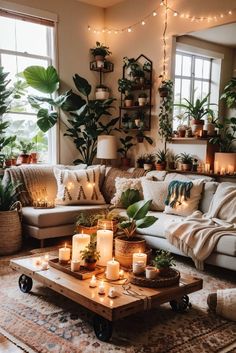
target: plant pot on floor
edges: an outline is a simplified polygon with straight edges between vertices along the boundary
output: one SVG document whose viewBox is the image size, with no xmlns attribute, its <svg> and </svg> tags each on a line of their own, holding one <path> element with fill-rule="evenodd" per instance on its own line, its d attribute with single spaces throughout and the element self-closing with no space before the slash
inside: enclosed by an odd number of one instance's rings
<svg viewBox="0 0 236 353">
<path fill-rule="evenodd" d="M 131 238 L 133 239 L 128 241 L 126 236 L 119 236 L 115 238 L 115 257 L 122 267 L 127 268 L 131 268 L 132 266 L 133 254 L 141 252 L 141 253 L 145 253 L 146 247 L 146 242 L 145 240 L 138 237 Z"/>
<path fill-rule="evenodd" d="M 161 171 L 165 170 L 166 168 L 166 162 L 162 162 L 164 163 L 156 163 L 156 170 Z"/>
</svg>

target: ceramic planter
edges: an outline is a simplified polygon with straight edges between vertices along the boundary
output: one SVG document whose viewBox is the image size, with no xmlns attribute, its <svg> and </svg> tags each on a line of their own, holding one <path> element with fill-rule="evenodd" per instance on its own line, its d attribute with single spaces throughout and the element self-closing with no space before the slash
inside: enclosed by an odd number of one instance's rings
<svg viewBox="0 0 236 353">
<path fill-rule="evenodd" d="M 97 100 L 105 100 L 109 98 L 109 92 L 108 90 L 96 89 L 95 96 Z"/>
<path fill-rule="evenodd" d="M 161 171 L 165 170 L 166 168 L 166 162 L 161 162 L 163 163 L 156 163 L 156 170 Z"/>
<path fill-rule="evenodd" d="M 122 267 L 128 268 L 132 268 L 133 253 L 139 253 L 137 252 L 145 253 L 146 249 L 146 241 L 143 239 L 136 237 L 133 238 L 133 240 L 127 240 L 127 237 L 123 236 L 119 236 L 115 238 L 115 257 Z"/>
<path fill-rule="evenodd" d="M 182 163 L 182 167 L 183 171 L 191 171 L 192 168 L 192 164 L 186 164 Z"/>
<path fill-rule="evenodd" d="M 132 107 L 133 105 L 133 100 L 127 99 L 125 99 L 124 103 L 125 107 Z"/>
<path fill-rule="evenodd" d="M 147 98 L 143 97 L 139 97 L 138 100 L 139 106 L 145 106 L 147 103 Z"/>
<path fill-rule="evenodd" d="M 98 68 L 100 68 L 104 67 L 104 63 L 105 59 L 104 57 L 100 55 L 96 55 L 95 58 L 97 65 Z"/>
</svg>

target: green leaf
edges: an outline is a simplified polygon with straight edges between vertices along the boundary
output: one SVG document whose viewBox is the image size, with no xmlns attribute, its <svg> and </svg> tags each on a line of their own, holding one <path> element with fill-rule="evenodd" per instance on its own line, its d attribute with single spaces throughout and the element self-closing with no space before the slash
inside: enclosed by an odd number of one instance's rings
<svg viewBox="0 0 236 353">
<path fill-rule="evenodd" d="M 124 221 L 120 223 L 119 226 L 121 229 L 129 228 L 132 224 L 132 222 L 128 221 Z"/>
<path fill-rule="evenodd" d="M 40 66 L 30 66 L 25 69 L 23 73 L 25 78 L 28 85 L 41 92 L 51 94 L 58 90 L 59 86 L 59 78 L 58 74 L 56 70 L 53 66 L 49 66 L 49 67 L 45 69 L 44 67 Z"/>
<path fill-rule="evenodd" d="M 46 109 L 40 109 L 38 112 L 37 117 L 38 119 L 37 124 L 42 131 L 45 132 L 46 132 L 52 127 L 56 124 L 58 116 L 57 112 L 48 110 Z"/>
<path fill-rule="evenodd" d="M 141 198 L 140 195 L 139 191 L 135 189 L 127 189 L 126 191 L 122 192 L 121 199 L 121 203 L 124 208 L 128 208 L 128 207 L 136 202 L 140 201 Z"/>
<path fill-rule="evenodd" d="M 79 92 L 85 96 L 89 96 L 89 95 L 91 92 L 91 86 L 86 79 L 85 79 L 77 74 L 75 74 L 74 78 L 73 76 L 73 80 L 75 84 L 75 85 Z"/>
<path fill-rule="evenodd" d="M 149 227 L 155 223 L 155 222 L 159 219 L 154 216 L 145 216 L 143 219 L 137 220 L 136 225 L 138 226 L 136 227 L 141 229 Z"/>
<path fill-rule="evenodd" d="M 62 110 L 67 111 L 74 111 L 78 110 L 86 104 L 86 101 L 80 97 L 80 96 L 75 93 L 71 91 L 69 91 L 65 101 L 64 102 L 61 106 Z"/>
<path fill-rule="evenodd" d="M 137 202 L 132 205 L 128 207 L 127 211 L 127 215 L 131 218 L 136 219 L 134 220 L 139 220 L 145 217 L 149 210 L 151 206 L 152 200 L 145 201 L 143 200 L 138 202 Z"/>
</svg>

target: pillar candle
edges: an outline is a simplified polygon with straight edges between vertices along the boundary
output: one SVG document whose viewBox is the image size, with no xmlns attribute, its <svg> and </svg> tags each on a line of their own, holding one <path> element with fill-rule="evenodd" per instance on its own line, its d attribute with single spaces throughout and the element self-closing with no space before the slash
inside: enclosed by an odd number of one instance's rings
<svg viewBox="0 0 236 353">
<path fill-rule="evenodd" d="M 107 262 L 107 265 L 106 278 L 110 280 L 118 280 L 120 276 L 119 275 L 120 266 L 119 262 L 114 260 L 114 257 L 112 260 Z"/>
<path fill-rule="evenodd" d="M 147 261 L 147 254 L 139 252 L 140 253 L 134 253 L 133 256 L 133 266 L 135 262 L 136 263 L 140 261 L 143 261 L 144 263 L 144 267 L 146 267 Z"/>
<path fill-rule="evenodd" d="M 97 231 L 97 251 L 101 252 L 100 253 L 100 258 L 98 262 L 98 265 L 102 266 L 106 266 L 108 261 L 112 259 L 113 247 L 113 231 L 105 229 L 102 229 Z"/>
<path fill-rule="evenodd" d="M 218 174 L 219 170 L 219 163 L 220 162 L 216 161 L 214 163 L 214 173 L 217 174 Z"/>
<path fill-rule="evenodd" d="M 205 163 L 205 173 L 209 173 L 210 171 L 210 163 Z"/>
<path fill-rule="evenodd" d="M 66 247 L 66 243 L 65 242 L 65 246 L 64 248 L 60 248 L 59 251 L 59 262 L 62 262 L 67 263 L 70 259 L 70 249 Z"/>
<path fill-rule="evenodd" d="M 235 174 L 234 173 L 234 166 L 232 165 L 228 165 L 228 166 L 227 170 L 228 168 L 228 173 L 231 175 Z"/>
<path fill-rule="evenodd" d="M 81 254 L 81 253 L 90 242 L 90 235 L 86 234 L 75 234 L 72 239 L 72 260 L 77 260 L 81 262 L 82 261 Z"/>
</svg>

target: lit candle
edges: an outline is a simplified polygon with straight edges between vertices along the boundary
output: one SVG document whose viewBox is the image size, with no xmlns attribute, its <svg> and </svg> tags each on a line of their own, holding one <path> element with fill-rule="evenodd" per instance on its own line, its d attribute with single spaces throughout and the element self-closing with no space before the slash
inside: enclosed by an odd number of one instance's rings
<svg viewBox="0 0 236 353">
<path fill-rule="evenodd" d="M 233 175 L 234 173 L 234 166 L 232 165 L 228 165 L 228 174 Z"/>
<path fill-rule="evenodd" d="M 105 288 L 104 283 L 105 282 L 101 281 L 98 288 L 98 294 L 103 295 L 105 294 Z"/>
<path fill-rule="evenodd" d="M 41 257 L 36 257 L 33 262 L 34 266 L 41 266 L 42 261 Z"/>
<path fill-rule="evenodd" d="M 210 163 L 205 163 L 205 173 L 209 173 L 210 171 Z"/>
<path fill-rule="evenodd" d="M 49 254 L 45 254 L 44 259 L 44 261 L 48 262 L 49 260 Z"/>
<path fill-rule="evenodd" d="M 125 278 L 124 277 L 124 270 L 120 270 L 119 273 L 120 280 L 121 279 Z"/>
<path fill-rule="evenodd" d="M 115 298 L 117 295 L 117 293 L 114 287 L 110 287 L 112 288 L 109 288 L 108 295 L 110 298 Z"/>
<path fill-rule="evenodd" d="M 68 262 L 70 259 L 70 249 L 66 247 L 66 242 L 64 248 L 60 248 L 59 251 L 59 262 L 62 263 L 68 263 Z"/>
<path fill-rule="evenodd" d="M 152 266 L 147 266 L 145 272 L 147 280 L 148 279 L 155 279 L 158 275 L 159 273 L 156 268 Z"/>
<path fill-rule="evenodd" d="M 114 257 L 112 260 L 107 262 L 107 265 L 106 278 L 110 280 L 118 280 L 120 276 L 119 275 L 120 266 L 119 262 L 114 260 Z"/>
<path fill-rule="evenodd" d="M 80 261 L 80 264 L 82 261 L 82 257 L 81 253 L 90 242 L 90 235 L 86 234 L 75 234 L 72 239 L 72 260 L 76 260 Z"/>
<path fill-rule="evenodd" d="M 145 266 L 144 261 L 136 261 L 138 262 L 133 262 L 133 273 L 137 275 L 142 274 L 145 270 Z"/>
<path fill-rule="evenodd" d="M 221 176 L 222 175 L 225 175 L 226 171 L 226 170 L 223 166 L 220 171 Z"/>
<path fill-rule="evenodd" d="M 219 163 L 220 162 L 216 161 L 214 163 L 214 173 L 217 174 L 218 174 L 219 170 Z"/>
<path fill-rule="evenodd" d="M 105 229 L 100 229 L 102 230 L 97 230 L 97 251 L 101 252 L 100 253 L 100 258 L 98 262 L 98 265 L 102 266 L 106 266 L 107 262 L 112 258 L 113 246 L 113 231 Z"/>
<path fill-rule="evenodd" d="M 140 253 L 134 253 L 133 256 L 133 264 L 139 261 L 143 261 L 144 263 L 144 267 L 146 267 L 147 261 L 147 255 L 145 253 L 141 253 L 141 251 L 138 252 Z"/>
<path fill-rule="evenodd" d="M 47 270 L 48 268 L 48 261 L 44 261 L 44 259 L 41 264 L 42 271 L 43 270 Z"/>
<path fill-rule="evenodd" d="M 89 285 L 91 288 L 95 288 L 97 285 L 97 281 L 95 275 L 93 275 L 89 283 Z"/>
<path fill-rule="evenodd" d="M 80 269 L 80 261 L 76 260 L 72 260 L 71 263 L 71 271 L 74 272 L 78 272 Z"/>
</svg>

